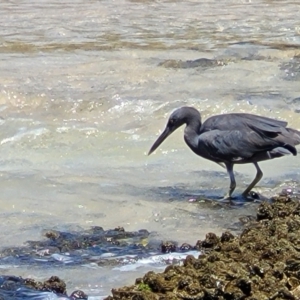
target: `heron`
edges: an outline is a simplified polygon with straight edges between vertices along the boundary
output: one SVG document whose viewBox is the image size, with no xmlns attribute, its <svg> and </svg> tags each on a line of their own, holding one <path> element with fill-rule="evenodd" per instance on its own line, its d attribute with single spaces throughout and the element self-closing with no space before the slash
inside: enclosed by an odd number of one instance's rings
<svg viewBox="0 0 300 300">
<path fill-rule="evenodd" d="M 202 123 L 200 112 L 193 107 L 189 107 L 185 106 L 177 109 L 171 114 L 164 130 L 151 147 L 148 156 L 155 151 L 171 133 L 181 126 L 185 124 L 184 135 L 185 142 L 194 153 L 204 158 L 214 162 L 226 168 L 230 181 L 229 189 L 224 199 L 231 200 L 234 191 L 236 187 L 236 182 L 233 170 L 235 164 L 242 164 L 253 163 L 256 169 L 256 176 L 242 194 L 244 198 L 249 197 L 249 193 L 254 187 L 263 177 L 263 173 L 257 162 L 278 158 L 290 154 L 297 156 L 296 145 L 300 144 L 300 131 L 287 127 L 287 122 L 248 113 L 232 113 L 216 115 L 209 118 Z"/>
</svg>

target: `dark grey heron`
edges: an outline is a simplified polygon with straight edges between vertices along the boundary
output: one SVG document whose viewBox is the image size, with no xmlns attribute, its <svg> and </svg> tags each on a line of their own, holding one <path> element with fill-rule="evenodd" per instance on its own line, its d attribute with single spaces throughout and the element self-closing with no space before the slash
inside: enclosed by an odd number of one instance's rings
<svg viewBox="0 0 300 300">
<path fill-rule="evenodd" d="M 165 129 L 152 146 L 148 154 L 149 155 L 156 150 L 163 141 L 174 131 L 182 125 L 186 124 L 184 131 L 184 139 L 186 143 L 195 154 L 224 166 L 225 165 L 230 178 L 230 187 L 225 199 L 231 199 L 231 196 L 236 187 L 235 177 L 233 171 L 233 165 L 238 164 L 253 163 L 256 168 L 257 173 L 255 178 L 242 194 L 242 196 L 247 197 L 254 186 L 261 180 L 263 173 L 259 167 L 258 162 L 284 156 L 290 154 L 297 155 L 296 145 L 300 144 L 300 131 L 291 128 L 287 128 L 287 122 L 277 120 L 252 114 L 242 113 L 232 113 L 213 116 L 209 118 L 202 124 L 200 112 L 192 107 L 181 107 L 173 112 L 169 118 L 168 122 Z"/>
</svg>

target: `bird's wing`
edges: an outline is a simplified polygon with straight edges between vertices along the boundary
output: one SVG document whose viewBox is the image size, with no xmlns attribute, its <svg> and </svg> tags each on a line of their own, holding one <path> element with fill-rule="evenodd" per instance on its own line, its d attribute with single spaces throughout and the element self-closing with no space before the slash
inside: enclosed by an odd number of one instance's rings
<svg viewBox="0 0 300 300">
<path fill-rule="evenodd" d="M 287 122 L 280 121 L 264 117 L 259 116 L 255 116 L 248 114 L 246 114 L 244 118 L 242 116 L 241 120 L 242 124 L 241 126 L 246 126 L 253 130 L 257 133 L 261 135 L 266 136 L 273 138 L 277 136 L 278 134 L 285 133 L 286 131 Z"/>
<path fill-rule="evenodd" d="M 201 128 L 201 132 L 205 132 L 211 130 L 238 130 L 243 131 L 252 130 L 256 132 L 261 135 L 266 135 L 272 137 L 281 132 L 286 130 L 287 122 L 277 120 L 265 117 L 250 114 L 238 113 L 234 113 L 232 114 L 226 114 L 222 115 L 214 116 L 206 120 Z"/>
<path fill-rule="evenodd" d="M 251 158 L 253 156 L 263 151 L 270 151 L 277 147 L 282 147 L 286 148 L 286 145 L 275 139 L 270 138 L 270 137 L 258 134 L 256 130 L 240 130 L 213 130 L 202 133 L 199 137 L 198 144 L 198 148 L 206 152 L 213 160 L 230 161 L 237 161 Z"/>
<path fill-rule="evenodd" d="M 277 132 L 281 130 L 287 126 L 287 122 L 273 119 L 261 116 L 254 115 L 250 114 L 236 114 L 237 116 L 243 120 L 245 124 L 246 124 L 250 127 L 256 128 L 257 130 L 261 130 L 271 132 Z"/>
</svg>

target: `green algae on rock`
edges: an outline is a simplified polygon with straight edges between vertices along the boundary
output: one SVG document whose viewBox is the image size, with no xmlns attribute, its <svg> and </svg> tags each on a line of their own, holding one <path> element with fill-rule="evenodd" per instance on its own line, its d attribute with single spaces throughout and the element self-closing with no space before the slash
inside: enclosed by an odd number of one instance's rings
<svg viewBox="0 0 300 300">
<path fill-rule="evenodd" d="M 282 195 L 272 199 L 272 202 L 263 202 L 257 209 L 257 220 L 245 228 L 239 236 L 235 236 L 229 232 L 225 232 L 219 237 L 212 233 L 208 233 L 203 241 L 197 241 L 197 248 L 203 250 L 201 255 L 197 258 L 190 256 L 186 258 L 182 266 L 174 265 L 167 266 L 163 273 L 148 272 L 143 278 L 137 278 L 135 285 L 112 290 L 112 296 L 108 296 L 105 300 L 141 299 L 173 299 L 234 300 L 245 299 L 249 300 L 292 299 L 300 299 L 300 206 L 299 199 L 293 199 L 287 195 Z"/>
</svg>

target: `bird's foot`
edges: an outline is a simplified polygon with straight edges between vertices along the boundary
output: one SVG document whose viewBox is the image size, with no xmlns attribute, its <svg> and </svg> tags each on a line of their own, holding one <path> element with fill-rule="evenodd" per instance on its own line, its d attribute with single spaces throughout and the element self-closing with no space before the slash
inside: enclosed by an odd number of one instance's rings
<svg viewBox="0 0 300 300">
<path fill-rule="evenodd" d="M 223 198 L 219 200 L 219 202 L 228 204 L 234 206 L 244 205 L 246 201 L 247 202 L 253 202 L 260 201 L 264 199 L 264 197 L 257 193 L 252 191 L 248 192 L 250 193 L 244 193 L 238 196 L 233 197 L 228 194 L 226 194 Z"/>
<path fill-rule="evenodd" d="M 232 206 L 244 205 L 246 201 L 247 202 L 260 202 L 268 199 L 259 193 L 252 191 L 248 191 L 250 192 L 243 192 L 240 196 L 234 197 L 233 197 L 227 193 L 227 194 L 217 202 L 221 203 L 228 204 Z"/>
<path fill-rule="evenodd" d="M 259 193 L 252 191 L 246 193 L 244 193 L 246 192 L 242 193 L 242 197 L 247 201 L 260 202 L 267 199 L 267 198 L 262 195 Z"/>
<path fill-rule="evenodd" d="M 223 203 L 232 205 L 236 205 L 236 204 L 233 200 L 234 198 L 228 194 L 227 193 L 224 197 L 219 200 L 220 203 Z"/>
<path fill-rule="evenodd" d="M 232 198 L 231 193 L 227 192 L 222 199 L 227 200 L 231 200 Z"/>
<path fill-rule="evenodd" d="M 224 197 L 219 200 L 222 202 L 230 202 L 232 199 L 231 195 L 230 195 L 227 193 Z"/>
</svg>

